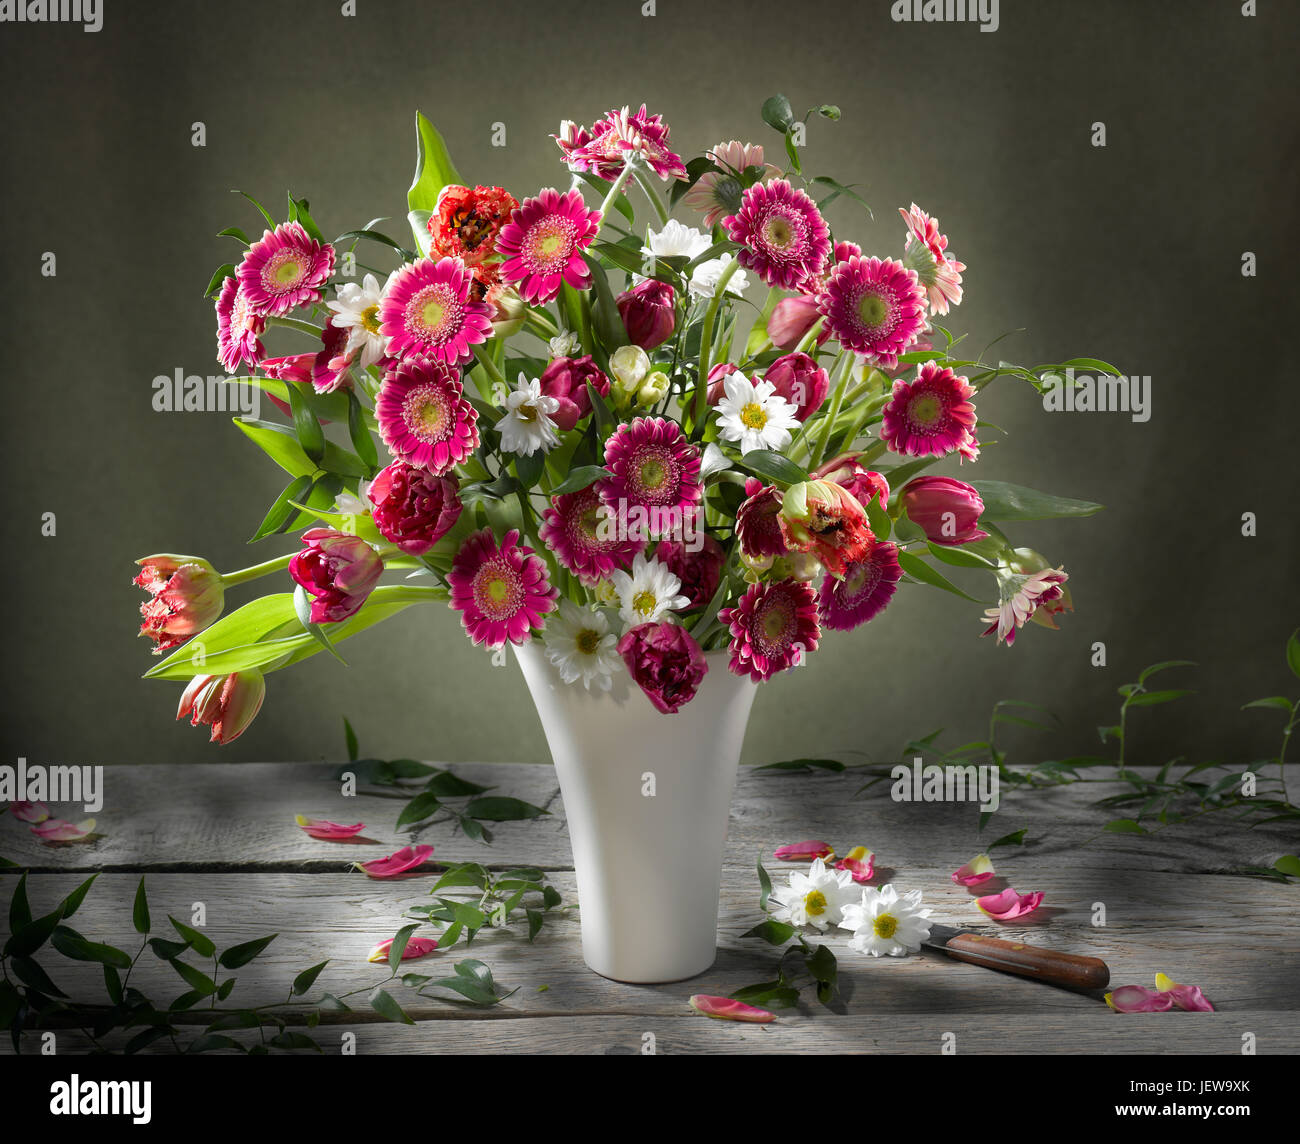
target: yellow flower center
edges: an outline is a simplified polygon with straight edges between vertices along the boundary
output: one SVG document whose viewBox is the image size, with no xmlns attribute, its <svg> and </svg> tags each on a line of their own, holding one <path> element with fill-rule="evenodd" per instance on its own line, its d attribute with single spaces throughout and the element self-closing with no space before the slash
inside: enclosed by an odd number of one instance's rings
<svg viewBox="0 0 1300 1144">
<path fill-rule="evenodd" d="M 898 919 L 892 915 L 886 913 L 878 916 L 874 921 L 873 926 L 875 935 L 883 939 L 892 939 L 898 927 Z"/>
<path fill-rule="evenodd" d="M 281 285 L 289 285 L 296 281 L 302 274 L 302 266 L 297 262 L 291 259 L 282 262 L 275 268 L 273 275 L 276 282 Z"/>
<path fill-rule="evenodd" d="M 380 331 L 379 308 L 378 304 L 370 306 L 363 310 L 360 316 L 360 320 L 363 327 L 371 334 L 378 334 Z"/>
<path fill-rule="evenodd" d="M 740 420 L 748 429 L 760 430 L 764 428 L 769 417 L 759 404 L 751 402 L 743 407 L 740 412 Z"/>
<path fill-rule="evenodd" d="M 938 398 L 930 394 L 924 394 L 913 399 L 908 408 L 908 412 L 912 421 L 923 426 L 929 426 L 938 421 L 942 412 L 942 405 Z"/>
<path fill-rule="evenodd" d="M 863 322 L 870 327 L 878 327 L 883 323 L 888 313 L 888 308 L 884 299 L 876 294 L 867 294 L 862 297 L 858 304 L 858 313 Z"/>
<path fill-rule="evenodd" d="M 435 329 L 442 323 L 446 313 L 446 307 L 437 300 L 431 300 L 422 308 L 421 319 L 428 328 Z"/>
<path fill-rule="evenodd" d="M 827 908 L 827 902 L 824 894 L 819 890 L 812 890 L 805 896 L 804 903 L 806 915 L 815 917 L 824 914 Z"/>
<path fill-rule="evenodd" d="M 633 607 L 639 614 L 647 616 L 651 615 L 654 611 L 657 603 L 656 598 L 653 592 L 648 590 L 643 590 L 636 595 L 633 600 Z"/>
<path fill-rule="evenodd" d="M 596 629 L 583 629 L 576 638 L 576 646 L 581 653 L 588 655 L 594 654 L 600 645 L 601 635 Z"/>
</svg>

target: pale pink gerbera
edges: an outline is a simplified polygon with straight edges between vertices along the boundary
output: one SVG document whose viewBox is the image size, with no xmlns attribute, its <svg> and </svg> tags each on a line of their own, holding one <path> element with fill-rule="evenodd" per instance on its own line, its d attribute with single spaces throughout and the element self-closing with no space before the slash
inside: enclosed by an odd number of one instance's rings
<svg viewBox="0 0 1300 1144">
<path fill-rule="evenodd" d="M 404 266 L 393 274 L 384 289 L 379 311 L 380 332 L 387 340 L 387 354 L 398 358 L 413 354 L 423 354 L 454 366 L 473 357 L 470 346 L 484 342 L 491 336 L 492 309 L 484 303 L 471 299 L 472 274 L 460 258 L 444 257 L 437 261 L 425 258 Z"/>
<path fill-rule="evenodd" d="M 758 183 L 744 191 L 739 212 L 722 220 L 730 238 L 744 247 L 738 255 L 741 265 L 754 271 L 770 286 L 794 289 L 806 278 L 819 274 L 831 250 L 828 228 L 811 197 L 783 179 L 777 179 L 768 184 Z"/>
<path fill-rule="evenodd" d="M 550 187 L 535 197 L 527 199 L 516 209 L 498 237 L 496 249 L 506 259 L 501 267 L 502 276 L 509 282 L 520 283 L 519 292 L 529 303 L 544 304 L 556 297 L 563 281 L 576 289 L 586 289 L 590 283 L 590 273 L 581 253 L 594 239 L 600 227 L 601 212 L 587 208 L 579 191 L 575 190 L 563 194 Z"/>
<path fill-rule="evenodd" d="M 1047 569 L 1026 574 L 1007 573 L 999 576 L 1000 603 L 997 608 L 985 609 L 984 621 L 992 621 L 982 635 L 997 633 L 998 643 L 1005 642 L 1009 647 L 1014 644 L 1017 629 L 1031 618 L 1053 629 L 1057 626 L 1052 618 L 1056 614 L 1069 608 L 1068 597 L 1063 586 L 1069 577 L 1061 568 Z"/>
<path fill-rule="evenodd" d="M 719 620 L 728 624 L 732 635 L 730 669 L 736 675 L 749 675 L 757 681 L 764 681 L 777 672 L 804 662 L 807 653 L 816 650 L 821 634 L 815 597 L 812 587 L 806 582 L 789 579 L 751 585 L 736 606 L 719 611 Z"/>
<path fill-rule="evenodd" d="M 891 451 L 909 456 L 943 456 L 957 450 L 964 459 L 975 460 L 979 453 L 979 443 L 975 438 L 976 412 L 971 399 L 976 393 L 964 377 L 955 376 L 952 369 L 927 361 L 921 367 L 917 378 L 910 382 L 899 379 L 894 380 L 891 398 L 883 408 L 880 436 Z"/>
<path fill-rule="evenodd" d="M 519 544 L 519 531 L 509 530 L 499 548 L 491 530 L 486 528 L 469 536 L 455 558 L 446 579 L 450 589 L 450 606 L 461 613 L 465 629 L 474 644 L 496 648 L 508 641 L 517 645 L 524 643 L 532 629 L 540 629 L 544 623 L 544 616 L 556 608 L 557 590 L 550 585 L 545 562 L 529 547 Z"/>
<path fill-rule="evenodd" d="M 691 510 L 702 498 L 699 450 L 689 442 L 677 422 L 662 418 L 640 417 L 621 425 L 605 444 L 605 462 L 611 476 L 601 485 L 601 498 L 618 512 L 634 506 L 673 510 L 679 513 Z"/>
<path fill-rule="evenodd" d="M 680 157 L 668 147 L 670 130 L 659 115 L 649 115 L 644 103 L 637 112 L 631 114 L 628 107 L 612 110 L 601 120 L 594 124 L 588 138 L 579 142 L 578 133 L 570 129 L 572 144 L 557 138 L 570 170 L 590 172 L 602 178 L 612 180 L 621 172 L 629 154 L 635 153 L 661 178 L 685 179 L 688 173 Z"/>
<path fill-rule="evenodd" d="M 827 574 L 822 583 L 819 595 L 819 614 L 825 627 L 835 630 L 851 630 L 871 620 L 883 610 L 893 596 L 903 573 L 897 557 L 897 546 L 890 542 L 876 542 L 863 560 L 848 565 L 841 580 Z"/>
<path fill-rule="evenodd" d="M 265 353 L 259 335 L 265 331 L 265 319 L 251 310 L 247 295 L 235 275 L 225 278 L 215 305 L 218 325 L 217 333 L 218 359 L 228 373 L 236 373 L 241 363 L 245 361 L 255 367 Z"/>
<path fill-rule="evenodd" d="M 703 221 L 706 229 L 714 227 L 724 216 L 739 212 L 743 188 L 739 178 L 748 168 L 755 167 L 761 169 L 760 182 L 779 176 L 779 169 L 765 162 L 763 146 L 732 141 L 719 144 L 705 155 L 720 169 L 705 172 L 685 195 L 682 202 L 705 215 Z"/>
<path fill-rule="evenodd" d="M 817 301 L 818 309 L 825 317 L 827 327 L 842 345 L 885 369 L 892 369 L 897 363 L 897 355 L 905 351 L 920 336 L 925 324 L 924 312 L 925 294 L 915 272 L 906 268 L 901 262 L 853 255 L 834 266 Z"/>
<path fill-rule="evenodd" d="M 237 273 L 251 308 L 259 314 L 282 315 L 298 306 L 319 302 L 322 296 L 320 289 L 333 274 L 335 254 L 333 247 L 311 238 L 299 222 L 279 224 L 273 232 L 268 230 L 246 253 Z"/>
<path fill-rule="evenodd" d="M 607 577 L 614 569 L 629 569 L 636 554 L 642 550 L 644 542 L 634 539 L 620 539 L 614 514 L 604 507 L 597 483 L 572 494 L 562 494 L 552 498 L 552 507 L 545 511 L 539 534 L 540 538 L 555 555 L 559 563 L 585 583 L 590 584 Z"/>
<path fill-rule="evenodd" d="M 967 267 L 946 252 L 948 238 L 939 232 L 937 221 L 913 203 L 910 211 L 900 209 L 900 214 L 907 226 L 909 234 L 903 260 L 904 264 L 915 271 L 926 290 L 931 310 L 936 314 L 948 314 L 950 305 L 959 305 L 962 300 L 961 272 Z"/>
<path fill-rule="evenodd" d="M 465 459 L 478 447 L 477 412 L 464 397 L 462 387 L 455 371 L 446 364 L 416 357 L 407 359 L 386 375 L 376 402 L 376 416 L 381 436 L 395 458 L 425 469 L 437 477 Z"/>
</svg>

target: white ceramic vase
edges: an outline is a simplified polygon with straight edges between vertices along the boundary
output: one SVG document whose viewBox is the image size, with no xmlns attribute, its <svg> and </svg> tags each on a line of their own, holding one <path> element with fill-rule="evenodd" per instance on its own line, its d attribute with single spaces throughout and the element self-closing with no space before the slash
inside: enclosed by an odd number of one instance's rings
<svg viewBox="0 0 1300 1144">
<path fill-rule="evenodd" d="M 708 670 L 695 697 L 673 714 L 660 714 L 625 672 L 617 672 L 612 690 L 603 692 L 564 683 L 537 641 L 515 649 L 543 727 L 558 776 L 573 850 L 585 962 L 597 974 L 626 983 L 655 983 L 681 980 L 705 972 L 715 961 L 720 874 L 738 762 L 757 685 L 728 671 L 726 652 L 707 653 Z"/>
</svg>

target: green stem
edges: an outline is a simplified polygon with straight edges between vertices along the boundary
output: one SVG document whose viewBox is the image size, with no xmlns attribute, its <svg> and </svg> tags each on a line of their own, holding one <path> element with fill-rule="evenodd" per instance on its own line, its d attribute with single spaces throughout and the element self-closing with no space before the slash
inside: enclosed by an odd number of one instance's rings
<svg viewBox="0 0 1300 1144">
<path fill-rule="evenodd" d="M 481 345 L 476 345 L 472 347 L 475 357 L 491 381 L 500 385 L 508 392 L 510 387 L 504 376 L 491 359 L 490 355 L 485 352 Z"/>
<path fill-rule="evenodd" d="M 545 312 L 530 308 L 525 315 L 525 323 L 531 326 L 542 336 L 548 340 L 559 335 L 560 330 Z"/>
<path fill-rule="evenodd" d="M 840 412 L 848 379 L 851 373 L 852 354 L 845 353 L 838 364 L 839 375 L 830 411 L 825 417 L 825 423 L 815 457 L 810 457 L 810 468 L 816 468 L 826 456 L 834 424 Z"/>
<path fill-rule="evenodd" d="M 318 338 L 322 335 L 322 328 L 303 320 L 273 315 L 266 318 L 266 324 L 271 325 L 276 325 L 298 330 Z"/>
<path fill-rule="evenodd" d="M 598 209 L 603 222 L 617 197 L 622 191 L 628 179 L 633 173 L 634 161 L 629 157 L 625 163 L 623 169 L 614 181 Z"/>
<path fill-rule="evenodd" d="M 286 569 L 295 554 L 291 553 L 233 572 L 222 575 L 223 587 L 228 588 Z"/>
<path fill-rule="evenodd" d="M 731 278 L 740 268 L 739 259 L 733 258 L 721 272 L 716 283 L 713 296 L 705 313 L 702 326 L 698 369 L 694 407 L 695 433 L 701 433 L 705 418 L 707 405 L 708 375 L 710 367 L 713 328 L 719 308 L 726 294 L 726 288 Z"/>
<path fill-rule="evenodd" d="M 825 318 L 819 317 L 812 325 L 796 347 L 795 352 L 800 352 L 807 353 L 812 349 L 820 332 Z"/>
<path fill-rule="evenodd" d="M 637 168 L 632 171 L 635 178 L 657 215 L 661 225 L 666 223 L 669 218 L 669 213 L 662 201 L 656 189 L 651 181 L 650 172 Z"/>
</svg>

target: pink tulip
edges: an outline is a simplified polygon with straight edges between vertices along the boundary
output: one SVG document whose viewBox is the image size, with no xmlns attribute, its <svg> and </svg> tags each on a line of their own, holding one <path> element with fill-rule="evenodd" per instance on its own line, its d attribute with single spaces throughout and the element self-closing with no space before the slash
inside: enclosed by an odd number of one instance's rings
<svg viewBox="0 0 1300 1144">
<path fill-rule="evenodd" d="M 610 389 L 609 379 L 589 354 L 577 358 L 561 357 L 551 361 L 539 378 L 543 395 L 559 401 L 561 407 L 550 415 L 560 430 L 567 431 L 592 412 L 591 398 L 587 388 L 588 381 L 601 396 L 608 396 Z"/>
<path fill-rule="evenodd" d="M 948 546 L 960 545 L 988 538 L 989 534 L 978 527 L 979 518 L 984 510 L 984 504 L 977 490 L 965 483 L 946 476 L 925 475 L 915 478 L 902 489 L 901 499 L 909 519 L 924 531 L 932 543 Z"/>
<path fill-rule="evenodd" d="M 787 354 L 774 362 L 765 372 L 764 379 L 773 384 L 778 395 L 795 407 L 797 419 L 802 422 L 819 409 L 825 400 L 829 390 L 829 378 L 826 371 L 809 354 L 797 352 Z"/>
<path fill-rule="evenodd" d="M 136 561 L 143 569 L 132 582 L 150 593 L 150 598 L 141 605 L 142 625 L 139 633 L 155 641 L 154 655 L 181 644 L 213 623 L 221 614 L 224 604 L 224 587 L 222 579 L 209 562 L 197 557 L 157 554 Z"/>
<path fill-rule="evenodd" d="M 775 1015 L 769 1011 L 726 997 L 698 994 L 689 997 L 689 1004 L 698 1012 L 706 1016 L 718 1019 L 752 1023 L 769 1023 L 775 1020 Z"/>
<path fill-rule="evenodd" d="M 662 713 L 674 713 L 693 698 L 708 668 L 702 650 L 689 632 L 678 624 L 666 622 L 646 623 L 630 628 L 619 640 L 616 647 L 631 676 L 656 709 Z"/>
<path fill-rule="evenodd" d="M 302 533 L 304 550 L 293 557 L 288 569 L 292 578 L 313 596 L 309 620 L 315 624 L 339 622 L 355 614 L 364 604 L 383 572 L 383 562 L 373 547 L 359 537 L 326 528 L 314 528 Z"/>
<path fill-rule="evenodd" d="M 874 496 L 878 498 L 880 509 L 887 509 L 890 495 L 889 485 L 883 474 L 865 468 L 859 463 L 860 452 L 842 454 L 822 464 L 812 475 L 814 479 L 826 480 L 837 484 L 849 491 L 864 508 Z"/>
<path fill-rule="evenodd" d="M 766 328 L 767 336 L 776 347 L 788 352 L 794 350 L 820 316 L 815 300 L 807 295 L 786 298 L 777 303 L 768 319 Z M 820 346 L 830 334 L 824 327 L 817 340 Z"/>
<path fill-rule="evenodd" d="M 294 822 L 311 837 L 321 840 L 347 840 L 358 834 L 364 827 L 363 823 L 345 825 L 326 820 L 317 819 L 302 815 L 297 815 Z"/>
<path fill-rule="evenodd" d="M 818 840 L 810 840 L 781 846 L 774 851 L 774 859 L 781 861 L 810 861 L 817 858 L 827 859 L 833 856 L 833 849 L 828 843 Z"/>
<path fill-rule="evenodd" d="M 725 378 L 736 371 L 738 367 L 734 363 L 720 362 L 711 367 L 707 376 L 707 405 L 716 406 L 721 400 L 725 394 Z"/>
<path fill-rule="evenodd" d="M 196 675 L 183 692 L 177 712 L 177 720 L 190 715 L 192 726 L 209 725 L 212 729 L 210 741 L 225 745 L 239 737 L 257 715 L 265 697 L 265 682 L 262 673 L 256 669 L 248 669 L 226 675 Z"/>
<path fill-rule="evenodd" d="M 723 568 L 726 562 L 726 553 L 719 542 L 701 531 L 697 538 L 703 542 L 698 551 L 692 551 L 691 546 L 680 540 L 668 539 L 660 541 L 654 555 L 681 581 L 680 592 L 688 598 L 687 610 L 705 606 L 711 600 L 719 585 Z"/>
<path fill-rule="evenodd" d="M 673 333 L 676 323 L 675 291 L 672 286 L 654 279 L 647 279 L 634 288 L 619 295 L 616 303 L 630 342 L 648 351 L 664 343 Z"/>
</svg>

